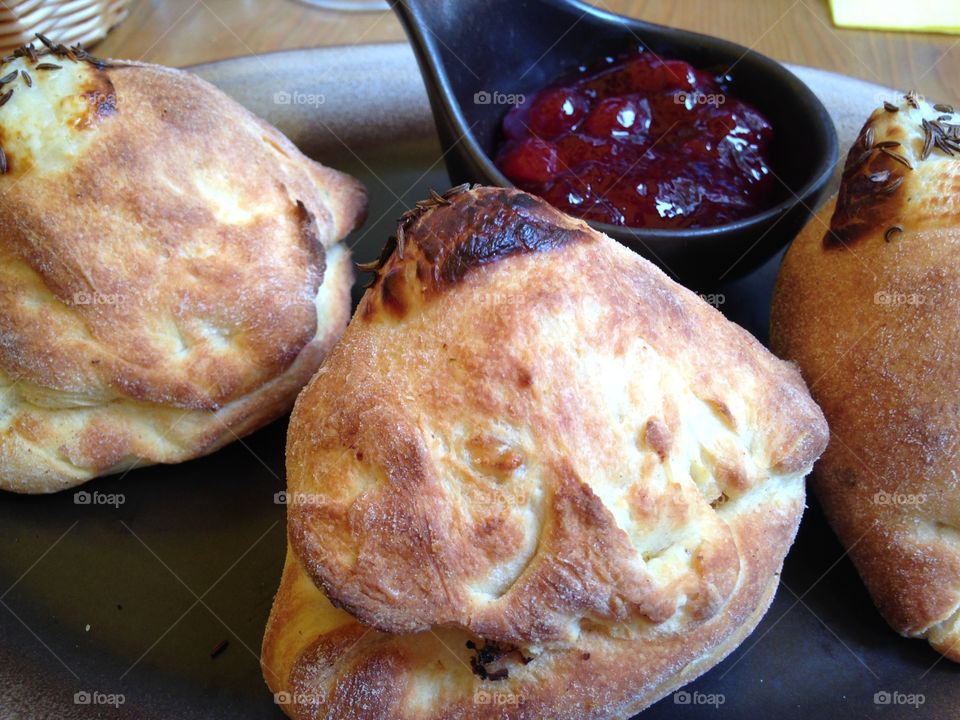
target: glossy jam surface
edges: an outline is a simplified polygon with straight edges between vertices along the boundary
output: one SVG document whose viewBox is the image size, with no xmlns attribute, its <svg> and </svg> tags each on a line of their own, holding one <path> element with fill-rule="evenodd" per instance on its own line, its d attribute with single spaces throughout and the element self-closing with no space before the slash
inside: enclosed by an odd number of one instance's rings
<svg viewBox="0 0 960 720">
<path fill-rule="evenodd" d="M 754 108 L 727 93 L 728 77 L 715 77 L 682 61 L 661 59 L 651 52 L 642 51 L 610 59 L 547 87 L 508 112 L 502 126 L 504 141 L 496 156 L 496 165 L 516 186 L 540 196 L 573 216 L 622 226 L 664 228 L 709 227 L 748 217 L 778 202 L 779 183 L 770 171 L 771 124 Z"/>
</svg>

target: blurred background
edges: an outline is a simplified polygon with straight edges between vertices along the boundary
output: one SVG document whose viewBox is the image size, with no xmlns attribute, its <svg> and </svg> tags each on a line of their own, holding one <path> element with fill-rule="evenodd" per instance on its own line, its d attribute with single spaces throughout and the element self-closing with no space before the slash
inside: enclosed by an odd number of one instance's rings
<svg viewBox="0 0 960 720">
<path fill-rule="evenodd" d="M 894 3 L 875 0 L 834 0 L 833 14 L 827 0 L 604 0 L 592 3 L 610 11 L 730 39 L 782 61 L 823 68 L 903 90 L 916 89 L 927 98 L 949 102 L 960 99 L 960 2 L 939 0 L 914 0 Z M 371 0 L 117 0 L 0 0 L 0 43 L 17 44 L 18 35 L 38 26 L 48 34 L 96 45 L 97 55 L 140 60 L 174 66 L 184 66 L 223 58 L 296 48 L 328 45 L 404 41 L 403 31 L 383 1 Z M 834 19 L 853 25 L 899 25 L 900 31 L 838 27 Z M 916 28 L 937 28 L 938 32 L 920 31 Z M 113 26 L 107 38 L 97 42 Z"/>
</svg>

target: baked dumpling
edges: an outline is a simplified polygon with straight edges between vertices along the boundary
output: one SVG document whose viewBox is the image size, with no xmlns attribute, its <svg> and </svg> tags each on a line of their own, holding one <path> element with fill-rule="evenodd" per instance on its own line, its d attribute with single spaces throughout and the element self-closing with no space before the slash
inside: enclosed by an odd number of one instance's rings
<svg viewBox="0 0 960 720">
<path fill-rule="evenodd" d="M 208 453 L 283 414 L 349 320 L 352 269 L 348 252 L 337 242 L 361 221 L 366 207 L 365 191 L 354 179 L 306 159 L 286 138 L 210 85 L 186 72 L 126 61 L 102 63 L 77 50 L 23 51 L 0 66 L 0 311 L 0 489 L 47 493 L 142 464 L 178 462 Z"/>
<path fill-rule="evenodd" d="M 287 439 L 289 556 L 263 645 L 265 679 L 291 718 L 602 718 L 628 716 L 713 666 L 749 634 L 772 600 L 780 567 L 804 508 L 804 477 L 827 442 L 827 427 L 795 369 L 768 353 L 746 332 L 621 245 L 527 193 L 507 189 L 461 187 L 423 204 L 405 217 L 343 338 L 297 401 Z"/>
<path fill-rule="evenodd" d="M 856 566 L 881 613 L 894 629 L 905 636 L 927 638 L 936 650 L 960 662 L 960 484 L 957 477 L 960 394 L 960 351 L 957 328 L 960 315 L 960 116 L 947 106 L 932 106 L 910 94 L 901 103 L 877 109 L 868 120 L 848 156 L 839 194 L 796 238 L 781 267 L 772 309 L 771 343 L 778 355 L 797 361 L 832 428 L 830 445 L 814 472 L 812 485 L 830 522 Z"/>
</svg>

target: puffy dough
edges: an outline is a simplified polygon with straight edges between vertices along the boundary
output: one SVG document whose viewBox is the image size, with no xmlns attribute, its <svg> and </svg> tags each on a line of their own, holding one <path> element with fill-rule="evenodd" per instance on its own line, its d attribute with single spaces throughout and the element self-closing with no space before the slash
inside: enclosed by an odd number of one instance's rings
<svg viewBox="0 0 960 720">
<path fill-rule="evenodd" d="M 363 219 L 366 193 L 354 179 L 306 159 L 287 139 L 210 85 L 185 72 L 137 63 L 117 62 L 109 66 L 49 54 L 34 60 L 24 56 L 2 64 L 0 74 L 27 71 L 0 89 L 13 92 L 0 109 L 0 140 L 6 172 L 0 175 L 0 488 L 23 492 L 50 492 L 141 464 L 179 462 L 212 451 L 287 411 L 349 319 L 352 272 L 348 252 L 337 242 Z"/>
<path fill-rule="evenodd" d="M 911 95 L 894 111 L 881 108 L 871 115 L 849 155 L 838 198 L 813 219 L 791 246 L 780 271 L 772 311 L 771 340 L 775 352 L 798 362 L 831 426 L 832 442 L 813 474 L 813 487 L 830 522 L 855 563 L 881 613 L 895 630 L 909 637 L 923 637 L 952 660 L 960 661 L 960 498 L 956 459 L 960 430 L 960 350 L 957 346 L 957 319 L 960 315 L 960 157 L 960 116 L 942 105 L 935 108 Z"/>
<path fill-rule="evenodd" d="M 633 713 L 717 663 L 750 632 L 767 607 L 803 508 L 805 475 L 827 442 L 827 426 L 794 367 L 769 355 L 752 337 L 637 255 L 534 197 L 511 189 L 460 188 L 426 202 L 405 217 L 349 327 L 297 403 L 287 439 L 289 557 L 263 645 L 264 675 L 288 713 L 295 718 L 619 717 Z"/>
</svg>

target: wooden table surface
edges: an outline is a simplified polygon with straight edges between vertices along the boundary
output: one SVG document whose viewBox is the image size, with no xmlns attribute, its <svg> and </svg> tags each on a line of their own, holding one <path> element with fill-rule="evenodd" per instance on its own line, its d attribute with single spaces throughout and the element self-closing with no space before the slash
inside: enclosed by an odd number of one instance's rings
<svg viewBox="0 0 960 720">
<path fill-rule="evenodd" d="M 779 60 L 833 70 L 903 90 L 914 88 L 931 101 L 960 102 L 960 35 L 905 33 L 839 29 L 833 26 L 825 0 L 599 0 L 594 3 L 611 11 L 731 39 Z M 179 67 L 223 58 L 292 48 L 405 40 L 403 31 L 390 12 L 349 13 L 316 9 L 294 0 L 131 0 L 131 14 L 94 51 L 101 56 L 136 59 Z"/>
</svg>

